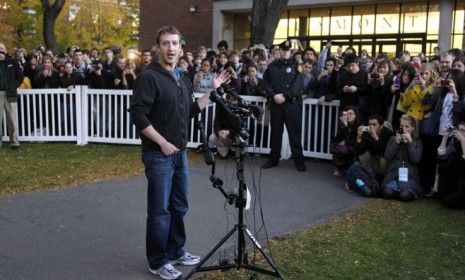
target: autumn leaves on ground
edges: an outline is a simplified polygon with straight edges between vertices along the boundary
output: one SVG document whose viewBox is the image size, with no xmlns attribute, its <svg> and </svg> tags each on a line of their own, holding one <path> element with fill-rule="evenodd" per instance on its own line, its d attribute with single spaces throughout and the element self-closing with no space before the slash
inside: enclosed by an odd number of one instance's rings
<svg viewBox="0 0 465 280">
<path fill-rule="evenodd" d="M 440 203 L 430 200 L 422 200 L 410 203 L 374 199 L 360 209 L 342 216 L 338 216 L 324 224 L 272 241 L 272 250 L 275 261 L 288 279 L 370 279 L 465 279 L 465 212 L 446 209 Z M 140 147 L 119 145 L 97 145 L 77 146 L 72 143 L 48 144 L 35 144 L 23 143 L 20 150 L 12 150 L 6 142 L 0 150 L 0 194 L 8 196 L 17 193 L 55 189 L 104 180 L 117 180 L 143 174 L 143 167 L 140 157 Z M 243 270 L 238 271 L 205 273 L 200 279 L 249 279 L 250 274 Z M 191 165 L 202 164 L 202 157 L 190 152 Z M 260 279 L 269 279 L 260 275 Z"/>
</svg>

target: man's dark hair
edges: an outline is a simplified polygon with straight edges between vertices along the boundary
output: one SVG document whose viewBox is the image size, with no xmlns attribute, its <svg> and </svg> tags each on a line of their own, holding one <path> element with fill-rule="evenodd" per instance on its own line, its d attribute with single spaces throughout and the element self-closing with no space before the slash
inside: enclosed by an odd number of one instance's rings
<svg viewBox="0 0 465 280">
<path fill-rule="evenodd" d="M 440 56 L 436 55 L 435 55 L 431 56 L 431 57 L 429 61 L 429 62 L 436 61 L 434 60 L 440 61 Z"/>
<path fill-rule="evenodd" d="M 263 49 L 257 48 L 253 51 L 253 56 L 256 56 L 257 54 L 259 61 L 262 58 L 266 58 L 265 51 Z"/>
<path fill-rule="evenodd" d="M 371 120 L 377 120 L 378 124 L 383 125 L 384 123 L 384 119 L 381 115 L 377 114 L 372 114 L 374 115 L 370 115 L 368 119 Z"/>
<path fill-rule="evenodd" d="M 381 59 L 377 64 L 377 67 L 379 67 L 383 65 L 387 65 L 389 73 L 391 72 L 391 64 L 389 60 L 390 59 L 383 58 L 385 59 Z"/>
<path fill-rule="evenodd" d="M 336 59 L 334 57 L 330 57 L 326 59 L 325 62 L 326 65 L 326 62 L 331 61 L 332 61 L 335 67 L 337 62 Z"/>
<path fill-rule="evenodd" d="M 83 51 L 80 49 L 75 49 L 74 52 L 74 54 L 79 53 L 83 54 Z"/>
<path fill-rule="evenodd" d="M 159 44 L 160 44 L 160 40 L 161 36 L 166 35 L 164 34 L 169 34 L 178 35 L 180 39 L 181 38 L 181 34 L 179 30 L 175 27 L 170 25 L 167 25 L 160 27 L 157 31 L 156 43 Z"/>
<path fill-rule="evenodd" d="M 222 40 L 219 43 L 218 41 L 217 48 L 219 51 L 221 47 L 224 47 L 226 51 L 229 49 L 229 46 L 227 42 L 228 41 Z"/>
<path fill-rule="evenodd" d="M 252 67 L 256 69 L 257 69 L 257 67 L 253 61 L 248 61 L 245 65 L 245 67 L 246 65 L 245 70 L 248 71 L 248 68 Z"/>
<path fill-rule="evenodd" d="M 148 53 L 146 52 L 151 53 L 151 50 L 149 49 L 143 49 L 141 53 L 143 54 L 144 53 Z"/>
<path fill-rule="evenodd" d="M 206 57 L 215 59 L 217 55 L 215 51 L 213 50 L 211 50 L 206 53 Z"/>
<path fill-rule="evenodd" d="M 344 66 L 345 66 L 352 63 L 358 63 L 358 57 L 356 55 L 352 54 L 348 54 L 344 56 Z"/>
<path fill-rule="evenodd" d="M 463 51 L 462 50 L 457 48 L 454 48 L 449 50 L 446 52 L 450 54 L 455 57 L 454 58 L 454 59 L 460 57 L 464 55 Z"/>
</svg>

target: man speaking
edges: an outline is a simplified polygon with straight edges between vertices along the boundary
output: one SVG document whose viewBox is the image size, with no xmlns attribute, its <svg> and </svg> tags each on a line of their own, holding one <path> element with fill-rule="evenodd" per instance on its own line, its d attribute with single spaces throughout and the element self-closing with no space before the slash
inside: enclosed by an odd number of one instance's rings
<svg viewBox="0 0 465 280">
<path fill-rule="evenodd" d="M 184 250 L 184 246 L 186 238 L 183 219 L 188 209 L 187 193 L 188 189 L 188 164 L 186 152 L 186 146 L 188 139 L 188 133 L 189 121 L 209 104 L 209 92 L 193 103 L 193 97 L 192 86 L 187 77 L 179 74 L 175 70 L 180 54 L 180 33 L 174 26 L 163 26 L 157 32 L 156 43 L 158 47 L 158 62 L 154 61 L 137 78 L 134 85 L 134 92 L 129 111 L 136 127 L 141 132 L 142 148 L 142 158 L 148 183 L 147 197 L 148 201 L 147 209 L 146 250 L 150 273 L 157 275 L 164 279 L 177 279 L 182 274 L 171 264 L 194 265 L 200 261 L 200 257 L 191 255 Z M 213 80 L 213 87 L 217 88 L 229 78 L 227 72 L 223 72 Z"/>
</svg>

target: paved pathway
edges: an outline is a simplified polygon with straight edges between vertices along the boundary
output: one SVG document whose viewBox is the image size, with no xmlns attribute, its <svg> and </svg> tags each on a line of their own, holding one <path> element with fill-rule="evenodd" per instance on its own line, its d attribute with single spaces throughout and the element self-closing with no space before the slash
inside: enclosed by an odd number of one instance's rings
<svg viewBox="0 0 465 280">
<path fill-rule="evenodd" d="M 145 248 L 146 182 L 144 175 L 123 181 L 111 181 L 69 188 L 59 191 L 13 195 L 0 198 L 0 279 L 153 279 L 147 272 Z M 358 206 L 366 200 L 346 193 L 342 188 L 343 179 L 332 175 L 332 166 L 327 163 L 307 162 L 307 173 L 296 172 L 291 161 L 282 161 L 278 167 L 262 171 L 260 185 L 265 222 L 270 236 L 282 235 L 320 223 L 335 215 Z M 203 164 L 197 164 L 191 167 L 190 198 L 190 209 L 186 218 L 189 251 L 201 255 L 207 253 L 227 232 L 227 217 L 229 217 L 229 229 L 236 221 L 235 207 L 227 206 L 225 211 L 225 200 L 219 191 L 212 188 L 209 181 L 210 168 Z M 234 172 L 235 162 L 218 161 L 217 174 L 228 182 L 232 180 L 232 188 L 237 186 Z M 259 180 L 258 158 L 250 158 L 246 164 L 246 184 L 254 192 L 252 169 L 254 170 L 257 192 Z M 252 211 L 248 211 L 248 226 L 253 229 Z M 230 178 L 225 179 L 226 172 Z"/>
</svg>

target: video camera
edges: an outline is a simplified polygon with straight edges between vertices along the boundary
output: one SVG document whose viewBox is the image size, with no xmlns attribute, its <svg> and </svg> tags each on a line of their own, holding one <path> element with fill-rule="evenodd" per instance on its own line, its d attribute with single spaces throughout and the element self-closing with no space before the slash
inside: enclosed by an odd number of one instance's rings
<svg viewBox="0 0 465 280">
<path fill-rule="evenodd" d="M 211 92 L 210 95 L 210 100 L 216 104 L 224 113 L 229 125 L 230 125 L 229 129 L 231 132 L 233 140 L 236 138 L 240 141 L 233 141 L 233 142 L 245 144 L 245 140 L 247 140 L 249 136 L 249 132 L 247 130 L 247 118 L 252 117 L 260 122 L 263 114 L 263 109 L 257 105 L 245 103 L 243 99 L 239 95 L 236 90 L 227 84 L 223 83 L 218 89 Z M 231 102 L 222 97 L 226 93 L 238 102 Z"/>
</svg>

